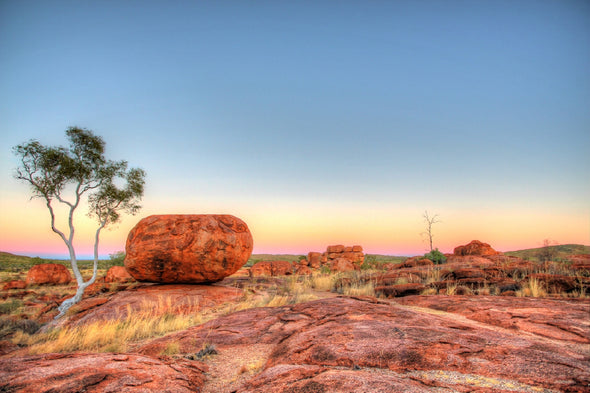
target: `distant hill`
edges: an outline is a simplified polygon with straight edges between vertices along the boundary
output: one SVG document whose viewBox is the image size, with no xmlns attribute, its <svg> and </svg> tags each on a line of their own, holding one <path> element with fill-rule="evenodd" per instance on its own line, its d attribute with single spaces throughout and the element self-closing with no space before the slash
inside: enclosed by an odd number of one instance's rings
<svg viewBox="0 0 590 393">
<path fill-rule="evenodd" d="M 590 254 L 590 246 L 581 245 L 577 244 L 567 244 L 565 245 L 560 245 L 548 246 L 549 250 L 553 253 L 554 259 L 558 261 L 562 260 L 566 260 L 568 255 L 583 254 Z M 506 252 L 503 254 L 510 256 L 514 256 L 529 260 L 534 261 L 538 260 L 538 254 L 546 247 L 535 248 L 515 251 Z"/>
</svg>

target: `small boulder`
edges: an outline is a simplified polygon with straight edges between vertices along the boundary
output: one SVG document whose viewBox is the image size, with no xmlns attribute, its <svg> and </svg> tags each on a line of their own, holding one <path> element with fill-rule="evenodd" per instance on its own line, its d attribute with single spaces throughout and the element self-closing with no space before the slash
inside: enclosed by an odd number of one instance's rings
<svg viewBox="0 0 590 393">
<path fill-rule="evenodd" d="M 456 247 L 454 250 L 454 255 L 462 256 L 469 255 L 497 255 L 500 253 L 493 249 L 490 245 L 477 240 L 472 240 L 469 244 Z"/>
<path fill-rule="evenodd" d="M 343 272 L 354 271 L 360 269 L 356 265 L 349 260 L 344 258 L 338 258 L 333 260 L 329 262 L 329 267 L 332 272 Z"/>
<path fill-rule="evenodd" d="M 427 287 L 423 285 L 418 283 L 408 283 L 406 284 L 401 284 L 386 286 L 380 286 L 375 288 L 375 292 L 379 295 L 382 295 L 386 297 L 401 297 L 413 295 L 419 295 Z"/>
<path fill-rule="evenodd" d="M 51 264 L 41 264 L 33 266 L 27 273 L 26 282 L 27 285 L 58 285 L 67 284 L 72 281 L 72 277 L 65 265 L 49 263 Z"/>
<path fill-rule="evenodd" d="M 107 270 L 105 278 L 105 283 L 122 283 L 127 282 L 134 281 L 134 279 L 123 266 L 113 266 Z"/>
<path fill-rule="evenodd" d="M 299 265 L 301 266 L 298 266 L 295 272 L 296 275 L 310 275 L 312 274 L 312 270 L 307 266 Z"/>
<path fill-rule="evenodd" d="M 16 289 L 25 289 L 27 285 L 25 281 L 21 280 L 11 280 L 13 281 L 9 281 L 4 284 L 3 289 L 4 291 Z"/>
<path fill-rule="evenodd" d="M 230 215 L 154 215 L 143 219 L 131 230 L 127 240 L 125 266 L 130 275 L 139 281 L 166 283 L 185 283 L 189 284 L 217 282 L 239 270 L 247 261 L 251 254 L 253 246 L 252 236 L 246 224 L 240 219 Z"/>
<path fill-rule="evenodd" d="M 460 279 L 477 278 L 485 278 L 486 276 L 484 271 L 479 269 L 473 268 L 460 268 L 462 269 L 457 269 L 453 271 L 454 278 L 458 280 Z"/>
<path fill-rule="evenodd" d="M 325 251 L 329 254 L 334 253 L 341 253 L 345 252 L 346 247 L 343 245 L 332 245 L 327 247 L 327 251 Z"/>
<path fill-rule="evenodd" d="M 322 254 L 318 252 L 309 252 L 308 255 L 307 260 L 309 263 L 307 264 L 313 268 L 319 268 L 321 265 L 321 260 Z"/>
<path fill-rule="evenodd" d="M 291 262 L 287 261 L 262 261 L 258 262 L 251 267 L 249 273 L 251 277 L 258 276 L 278 276 L 291 275 L 293 272 L 293 266 Z"/>
</svg>

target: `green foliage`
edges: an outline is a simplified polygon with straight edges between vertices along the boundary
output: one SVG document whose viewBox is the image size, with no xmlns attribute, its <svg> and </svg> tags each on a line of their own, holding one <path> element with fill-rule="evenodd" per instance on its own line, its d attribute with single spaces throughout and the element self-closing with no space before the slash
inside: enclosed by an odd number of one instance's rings
<svg viewBox="0 0 590 393">
<path fill-rule="evenodd" d="M 435 264 L 442 264 L 446 262 L 446 258 L 443 253 L 441 253 L 437 248 L 424 255 L 424 258 L 426 258 L 430 260 Z"/>
<path fill-rule="evenodd" d="M 53 217 L 51 203 L 56 200 L 70 207 L 72 213 L 78 205 L 81 196 L 87 192 L 91 215 L 96 217 L 102 226 L 119 221 L 121 212 L 135 214 L 140 208 L 138 202 L 143 194 L 145 180 L 145 171 L 135 168 L 127 170 L 127 161 L 111 161 L 104 158 L 105 143 L 102 138 L 85 129 L 71 127 L 66 130 L 66 135 L 70 143 L 68 147 L 59 147 L 45 146 L 35 140 L 13 147 L 14 152 L 20 159 L 20 166 L 16 169 L 15 178 L 29 184 L 34 197 L 44 198 Z M 65 194 L 68 186 L 72 186 L 74 191 L 71 201 L 67 201 Z M 115 185 L 118 179 L 125 181 L 125 186 L 120 188 Z"/>
<path fill-rule="evenodd" d="M 109 254 L 109 267 L 116 266 L 124 266 L 124 261 L 126 254 L 122 251 L 118 251 L 118 252 L 111 254 Z"/>
<path fill-rule="evenodd" d="M 12 314 L 23 307 L 23 301 L 19 299 L 11 299 L 4 302 L 0 303 L 0 314 Z"/>
<path fill-rule="evenodd" d="M 38 331 L 41 326 L 38 322 L 33 320 L 27 319 L 20 319 L 16 320 L 11 318 L 2 316 L 0 319 L 0 339 L 4 339 L 8 336 L 10 336 L 18 331 L 21 331 L 28 334 L 33 334 Z"/>
<path fill-rule="evenodd" d="M 361 270 L 378 269 L 380 266 L 375 255 L 366 255 L 362 264 L 361 265 Z"/>
<path fill-rule="evenodd" d="M 29 257 L 16 255 L 4 252 L 0 252 L 0 272 L 10 272 L 14 273 L 21 272 L 26 273 L 32 266 L 47 263 L 52 263 L 64 265 L 66 268 L 71 269 L 71 264 L 69 260 L 46 259 L 38 257 Z M 98 260 L 98 269 L 107 269 L 112 266 L 118 265 L 122 265 L 122 260 L 114 260 L 109 259 L 107 260 Z M 80 269 L 93 269 L 93 260 L 78 260 L 77 262 Z M 112 255 L 117 255 L 117 253 Z"/>
</svg>

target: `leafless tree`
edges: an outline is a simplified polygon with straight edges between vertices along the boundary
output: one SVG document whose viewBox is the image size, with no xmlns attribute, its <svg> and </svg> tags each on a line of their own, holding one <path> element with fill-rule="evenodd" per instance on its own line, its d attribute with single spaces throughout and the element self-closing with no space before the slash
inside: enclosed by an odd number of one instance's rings
<svg viewBox="0 0 590 393">
<path fill-rule="evenodd" d="M 433 235 L 432 226 L 436 223 L 437 223 L 441 222 L 438 215 L 436 214 L 432 216 L 427 212 L 429 211 L 425 211 L 423 215 L 424 221 L 426 225 L 426 231 L 422 233 L 422 235 L 427 237 L 429 242 L 430 250 L 432 253 L 433 249 Z"/>
</svg>

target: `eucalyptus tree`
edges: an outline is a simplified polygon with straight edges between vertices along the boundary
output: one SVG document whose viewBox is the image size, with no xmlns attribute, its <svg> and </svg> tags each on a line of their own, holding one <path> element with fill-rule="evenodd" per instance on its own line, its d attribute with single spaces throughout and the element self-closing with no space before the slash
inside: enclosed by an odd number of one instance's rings
<svg viewBox="0 0 590 393">
<path fill-rule="evenodd" d="M 139 203 L 143 195 L 146 172 L 138 168 L 128 168 L 127 161 L 112 161 L 104 158 L 105 142 L 100 136 L 96 136 L 92 131 L 76 127 L 70 127 L 65 131 L 70 146 L 45 146 L 36 140 L 15 146 L 12 150 L 20 160 L 20 164 L 16 169 L 15 178 L 29 184 L 33 198 L 41 198 L 45 203 L 50 215 L 51 230 L 63 240 L 69 252 L 71 267 L 77 282 L 77 290 L 74 296 L 64 301 L 59 307 L 58 319 L 74 304 L 81 300 L 85 289 L 96 281 L 98 262 L 99 239 L 102 229 L 120 220 L 123 213 L 134 215 L 142 208 Z M 98 224 L 94 237 L 94 260 L 92 277 L 86 282 L 80 272 L 73 243 L 75 234 L 74 219 L 76 209 L 80 206 L 83 196 L 87 196 L 89 210 L 88 215 L 96 219 Z M 67 215 L 67 227 L 59 229 L 56 220 L 56 206 L 63 206 Z"/>
</svg>

